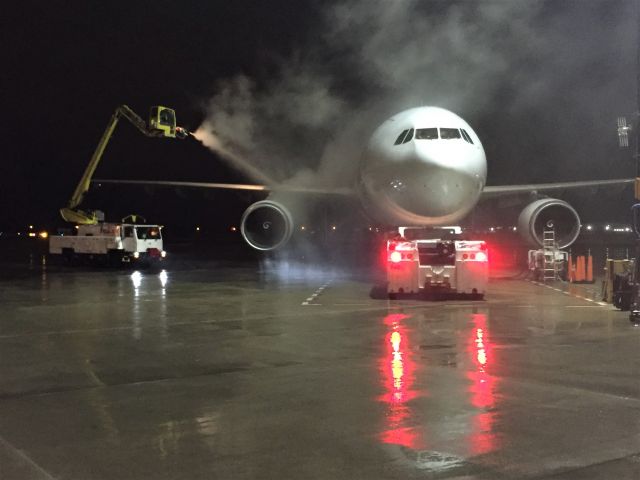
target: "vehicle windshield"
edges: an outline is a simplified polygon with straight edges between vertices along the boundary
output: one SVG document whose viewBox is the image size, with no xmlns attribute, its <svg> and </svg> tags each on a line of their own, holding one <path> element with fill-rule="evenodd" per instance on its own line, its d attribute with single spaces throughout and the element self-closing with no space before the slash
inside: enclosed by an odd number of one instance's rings
<svg viewBox="0 0 640 480">
<path fill-rule="evenodd" d="M 171 126 L 175 125 L 175 117 L 173 111 L 168 109 L 164 109 L 160 111 L 159 119 L 160 123 L 160 124 L 165 125 Z"/>
<path fill-rule="evenodd" d="M 147 240 L 157 240 L 161 239 L 160 228 L 155 226 L 150 227 L 138 226 L 136 228 L 136 234 L 138 239 Z"/>
<path fill-rule="evenodd" d="M 434 266 L 451 265 L 455 265 L 455 243 L 452 241 L 443 241 L 435 243 L 418 243 L 419 261 L 421 266 L 430 265 Z"/>
</svg>

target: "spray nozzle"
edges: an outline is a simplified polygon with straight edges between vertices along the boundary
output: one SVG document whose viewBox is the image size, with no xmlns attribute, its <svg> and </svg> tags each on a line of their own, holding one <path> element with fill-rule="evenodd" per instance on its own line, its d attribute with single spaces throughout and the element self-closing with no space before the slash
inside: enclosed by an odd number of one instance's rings
<svg viewBox="0 0 640 480">
<path fill-rule="evenodd" d="M 182 127 L 176 127 L 176 138 L 183 139 L 187 138 L 187 136 L 192 135 L 194 134 L 190 132 L 186 129 Z"/>
</svg>

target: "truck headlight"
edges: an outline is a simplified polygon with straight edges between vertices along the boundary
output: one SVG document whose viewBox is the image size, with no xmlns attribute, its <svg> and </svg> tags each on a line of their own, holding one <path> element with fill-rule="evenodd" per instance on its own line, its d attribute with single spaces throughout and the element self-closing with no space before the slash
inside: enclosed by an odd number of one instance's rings
<svg viewBox="0 0 640 480">
<path fill-rule="evenodd" d="M 136 251 L 136 252 L 133 253 L 133 257 L 136 259 L 138 259 L 140 257 L 140 253 Z"/>
<path fill-rule="evenodd" d="M 163 250 L 160 254 L 162 258 L 165 258 L 167 256 L 167 252 Z"/>
</svg>

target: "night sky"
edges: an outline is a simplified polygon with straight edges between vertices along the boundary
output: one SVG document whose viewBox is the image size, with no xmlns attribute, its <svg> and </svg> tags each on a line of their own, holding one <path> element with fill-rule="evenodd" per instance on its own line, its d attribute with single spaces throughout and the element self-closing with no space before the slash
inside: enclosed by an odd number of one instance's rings
<svg viewBox="0 0 640 480">
<path fill-rule="evenodd" d="M 635 173 L 631 151 L 617 148 L 616 117 L 625 114 L 630 120 L 636 109 L 637 2 L 633 0 L 465 1 L 238 1 L 180 2 L 160 0 L 153 2 L 14 2 L 3 10 L 2 92 L 5 115 L 0 160 L 0 229 L 17 229 L 33 223 L 51 228 L 59 224 L 58 209 L 66 204 L 116 105 L 125 103 L 146 118 L 149 107 L 158 103 L 175 108 L 180 126 L 213 130 L 223 147 L 235 150 L 278 180 L 302 178 L 327 184 L 352 182 L 358 152 L 374 127 L 403 108 L 428 104 L 452 109 L 470 122 L 483 141 L 489 164 L 489 184 L 522 183 L 631 177 Z M 183 141 L 145 138 L 123 121 L 107 149 L 95 178 L 213 181 L 251 181 L 221 157 L 191 138 Z M 111 186 L 91 192 L 84 206 L 105 209 L 108 220 L 136 210 L 163 224 L 236 225 L 243 210 L 260 196 L 239 193 Z M 570 197 L 585 221 L 625 220 L 632 199 L 629 190 Z"/>
</svg>

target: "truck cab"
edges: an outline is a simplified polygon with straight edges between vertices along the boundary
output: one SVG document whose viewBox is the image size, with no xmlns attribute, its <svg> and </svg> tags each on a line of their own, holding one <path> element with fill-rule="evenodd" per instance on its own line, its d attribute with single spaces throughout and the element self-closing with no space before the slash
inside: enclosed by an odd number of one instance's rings
<svg viewBox="0 0 640 480">
<path fill-rule="evenodd" d="M 122 244 L 122 250 L 131 254 L 134 260 L 141 259 L 158 259 L 163 258 L 166 254 L 163 249 L 163 241 L 162 239 L 161 226 L 155 225 L 122 224 L 120 227 L 120 232 Z"/>
</svg>

